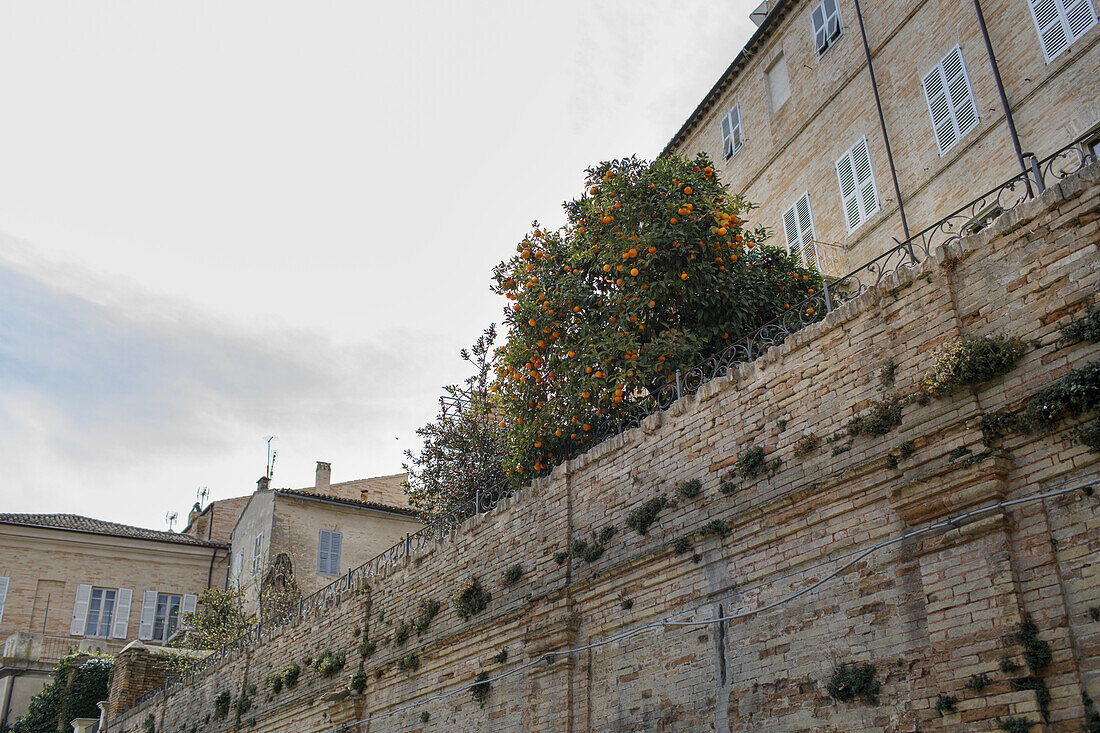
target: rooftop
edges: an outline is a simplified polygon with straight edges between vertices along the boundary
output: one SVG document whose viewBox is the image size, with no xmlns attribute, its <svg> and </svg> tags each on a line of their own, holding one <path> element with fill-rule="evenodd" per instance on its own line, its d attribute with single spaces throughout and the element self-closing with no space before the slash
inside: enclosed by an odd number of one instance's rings
<svg viewBox="0 0 1100 733">
<path fill-rule="evenodd" d="M 18 525 L 144 540 L 150 541 L 215 548 L 227 548 L 226 544 L 203 540 L 184 534 L 149 529 L 100 520 L 73 514 L 27 514 L 1 513 L 0 524 Z"/>
<path fill-rule="evenodd" d="M 345 498 L 308 489 L 273 489 L 275 493 L 284 495 L 297 496 L 309 499 L 314 499 L 356 507 L 403 515 L 415 518 L 419 516 L 417 511 L 407 506 L 397 506 L 375 502 Z M 346 482 L 348 484 L 359 482 Z"/>
</svg>

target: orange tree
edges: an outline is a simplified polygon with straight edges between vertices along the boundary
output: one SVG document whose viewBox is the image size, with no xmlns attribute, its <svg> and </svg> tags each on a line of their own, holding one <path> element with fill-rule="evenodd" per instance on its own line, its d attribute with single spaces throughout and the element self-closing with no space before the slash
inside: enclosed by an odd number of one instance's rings
<svg viewBox="0 0 1100 733">
<path fill-rule="evenodd" d="M 704 153 L 690 160 L 670 155 L 649 163 L 633 158 L 606 162 L 588 170 L 584 195 L 564 205 L 568 223 L 558 231 L 546 231 L 538 226 L 518 244 L 516 255 L 494 268 L 493 290 L 513 301 L 506 310 L 507 342 L 498 350 L 493 390 L 499 395 L 509 444 L 504 469 L 514 482 L 522 482 L 594 442 L 674 378 L 675 370 L 698 364 L 820 289 L 820 275 L 802 267 L 783 250 L 762 244 L 769 234 L 762 226 L 749 230 L 743 217 L 754 205 L 728 191 Z"/>
</svg>

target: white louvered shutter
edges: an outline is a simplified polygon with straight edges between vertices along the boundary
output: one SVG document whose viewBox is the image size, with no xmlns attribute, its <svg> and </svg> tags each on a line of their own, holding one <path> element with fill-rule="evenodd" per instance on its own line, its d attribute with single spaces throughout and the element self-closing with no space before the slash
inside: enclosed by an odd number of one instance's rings
<svg viewBox="0 0 1100 733">
<path fill-rule="evenodd" d="M 743 130 L 740 115 L 739 104 L 733 107 L 729 114 L 733 148 L 733 153 L 737 152 L 743 144 L 744 140 Z"/>
<path fill-rule="evenodd" d="M 119 588 L 117 595 L 111 632 L 111 638 L 120 639 L 125 639 L 128 632 L 128 621 L 132 600 L 132 589 L 124 588 Z"/>
<path fill-rule="evenodd" d="M 329 574 L 330 540 L 330 533 L 326 530 L 320 530 L 319 535 L 317 572 L 321 574 Z"/>
<path fill-rule="evenodd" d="M 157 597 L 157 590 L 148 590 L 144 592 L 141 613 L 138 640 L 147 641 L 152 639 L 154 626 Z"/>
<path fill-rule="evenodd" d="M 849 232 L 854 230 L 861 224 L 861 214 L 858 194 L 850 152 L 845 152 L 836 163 L 838 181 L 842 197 L 843 207 L 845 211 L 845 217 Z"/>
<path fill-rule="evenodd" d="M 733 152 L 732 134 L 730 127 L 729 116 L 727 115 L 721 119 L 721 126 L 723 150 L 723 156 L 727 158 L 731 157 Z"/>
<path fill-rule="evenodd" d="M 932 120 L 934 132 L 941 156 L 948 151 L 963 137 L 976 127 L 979 121 L 970 83 L 964 65 L 960 47 L 956 45 L 924 79 L 926 99 Z"/>
<path fill-rule="evenodd" d="M 878 211 L 879 205 L 873 174 L 870 163 L 867 142 L 865 137 L 852 149 L 852 161 L 856 184 L 859 191 L 859 197 L 862 207 L 862 221 L 865 221 Z"/>
<path fill-rule="evenodd" d="M 1097 24 L 1097 13 L 1092 0 L 1062 0 L 1065 20 L 1069 33 L 1070 44 L 1075 41 Z"/>
<path fill-rule="evenodd" d="M 788 251 L 806 266 L 816 266 L 817 262 L 814 240 L 815 236 L 809 202 L 808 193 L 806 193 L 789 209 L 784 214 L 784 227 L 787 243 Z"/>
<path fill-rule="evenodd" d="M 81 584 L 77 586 L 77 591 L 70 630 L 70 634 L 74 636 L 84 636 L 86 621 L 92 589 L 91 585 Z"/>
<path fill-rule="evenodd" d="M 1097 23 L 1097 15 L 1094 3 L 1090 0 L 1029 0 L 1034 22 L 1048 63 L 1053 60 Z"/>
<path fill-rule="evenodd" d="M 5 577 L 0 577 L 0 623 L 2 623 L 4 608 L 6 600 L 6 596 L 9 585 L 9 578 Z"/>
<path fill-rule="evenodd" d="M 783 220 L 787 246 L 788 251 L 797 258 L 801 259 L 801 240 L 795 207 L 792 207 L 784 213 Z"/>
<path fill-rule="evenodd" d="M 853 231 L 878 211 L 880 206 L 869 157 L 866 138 L 864 137 L 835 163 L 849 232 Z"/>
<path fill-rule="evenodd" d="M 237 551 L 233 556 L 230 572 L 230 585 L 233 586 L 240 587 L 240 577 L 242 565 L 243 553 Z"/>
<path fill-rule="evenodd" d="M 179 626 L 182 630 L 191 627 L 186 621 L 188 617 L 187 614 L 195 614 L 197 607 L 197 595 L 191 594 L 184 594 L 182 598 Z"/>
</svg>

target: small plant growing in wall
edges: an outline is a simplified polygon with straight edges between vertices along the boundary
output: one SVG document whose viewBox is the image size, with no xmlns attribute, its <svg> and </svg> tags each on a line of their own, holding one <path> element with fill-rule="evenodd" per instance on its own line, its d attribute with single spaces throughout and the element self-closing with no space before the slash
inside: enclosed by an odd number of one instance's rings
<svg viewBox="0 0 1100 733">
<path fill-rule="evenodd" d="M 155 719 L 153 715 L 149 714 L 144 720 L 142 728 L 143 733 L 156 733 Z"/>
<path fill-rule="evenodd" d="M 483 707 L 488 699 L 491 691 L 491 685 L 488 673 L 483 671 L 478 673 L 475 678 L 475 683 L 470 687 L 473 700 Z"/>
<path fill-rule="evenodd" d="M 625 521 L 626 525 L 641 535 L 647 535 L 650 527 L 658 519 L 660 512 L 671 503 L 665 495 L 661 494 L 645 502 L 628 513 Z"/>
<path fill-rule="evenodd" d="M 411 653 L 399 659 L 397 663 L 397 668 L 401 671 L 415 672 L 420 667 L 420 661 L 418 655 Z"/>
<path fill-rule="evenodd" d="M 559 565 L 564 564 L 568 560 L 570 556 L 570 552 L 567 550 L 561 550 L 554 553 L 553 558 L 555 562 Z"/>
<path fill-rule="evenodd" d="M 214 719 L 222 719 L 226 718 L 229 712 L 231 704 L 231 694 L 227 691 L 223 691 L 214 698 Z"/>
<path fill-rule="evenodd" d="M 350 686 L 352 690 L 359 694 L 363 693 L 367 684 L 367 674 L 362 670 L 358 670 L 353 676 L 350 683 Z"/>
<path fill-rule="evenodd" d="M 311 665 L 315 672 L 323 677 L 331 677 L 343 669 L 346 660 L 346 656 L 344 652 L 334 652 L 327 650 L 311 662 Z"/>
<path fill-rule="evenodd" d="M 870 663 L 843 662 L 835 666 L 831 675 L 826 682 L 826 690 L 831 697 L 840 702 L 847 702 L 860 699 L 870 704 L 877 704 L 879 694 L 881 690 L 881 684 L 877 677 L 876 668 Z"/>
<path fill-rule="evenodd" d="M 364 637 L 359 647 L 360 654 L 364 658 L 369 658 L 374 654 L 377 649 L 377 642 Z"/>
<path fill-rule="evenodd" d="M 502 649 L 493 658 L 495 663 L 500 664 L 504 664 L 508 658 L 508 654 L 507 649 Z"/>
<path fill-rule="evenodd" d="M 457 589 L 453 596 L 453 603 L 461 618 L 465 620 L 485 610 L 492 598 L 491 593 L 483 588 L 477 577 L 471 577 Z"/>
<path fill-rule="evenodd" d="M 738 482 L 734 481 L 733 474 L 729 474 L 720 482 L 719 489 L 720 493 L 725 496 L 730 496 L 738 490 L 739 486 Z"/>
<path fill-rule="evenodd" d="M 1025 352 L 1025 347 L 1019 339 L 1002 336 L 986 336 L 977 338 L 950 341 L 937 351 L 933 370 L 922 386 L 924 392 L 933 397 L 944 397 L 962 387 L 982 384 L 1011 371 Z"/>
<path fill-rule="evenodd" d="M 972 674 L 965 684 L 965 687 L 970 690 L 976 692 L 980 692 L 988 686 L 992 684 L 992 682 L 987 673 Z"/>
<path fill-rule="evenodd" d="M 412 628 L 406 621 L 402 620 L 395 631 L 393 642 L 393 646 L 398 647 L 404 645 L 407 641 L 411 634 Z"/>
<path fill-rule="evenodd" d="M 672 550 L 677 556 L 691 551 L 692 545 L 690 538 L 686 537 L 682 537 L 672 543 Z"/>
<path fill-rule="evenodd" d="M 522 578 L 524 571 L 522 565 L 516 564 L 511 566 L 504 572 L 503 581 L 506 586 L 511 586 L 518 582 Z"/>
<path fill-rule="evenodd" d="M 265 681 L 269 686 L 273 694 L 277 695 L 282 691 L 284 684 L 283 677 L 279 674 L 274 674 L 267 677 Z"/>
<path fill-rule="evenodd" d="M 1052 654 L 1049 644 L 1039 637 L 1039 630 L 1030 615 L 1026 615 L 1014 634 L 1014 638 L 1023 648 L 1023 656 L 1025 663 L 1032 672 L 1038 672 L 1050 665 L 1052 661 Z"/>
<path fill-rule="evenodd" d="M 810 454 L 816 449 L 820 442 L 817 436 L 809 433 L 803 435 L 794 443 L 794 455 L 798 457 L 802 457 Z"/>
<path fill-rule="evenodd" d="M 423 723 L 427 723 L 430 719 L 430 714 L 427 710 L 420 713 L 420 721 Z"/>
<path fill-rule="evenodd" d="M 678 486 L 678 492 L 684 499 L 694 499 L 701 495 L 702 491 L 702 482 L 698 479 L 692 479 L 681 482 Z"/>
<path fill-rule="evenodd" d="M 896 397 L 889 397 L 873 404 L 871 408 L 866 414 L 854 417 L 848 422 L 846 427 L 849 435 L 853 437 L 864 435 L 874 437 L 885 435 L 902 422 L 902 407 L 901 400 Z"/>
<path fill-rule="evenodd" d="M 994 721 L 999 730 L 1005 731 L 1008 733 L 1027 733 L 1035 723 L 1024 717 L 1012 717 L 1002 718 L 998 715 Z"/>
<path fill-rule="evenodd" d="M 938 696 L 935 706 L 935 710 L 941 717 L 950 714 L 957 712 L 958 708 L 958 697 L 953 695 L 945 695 L 941 693 Z"/>
<path fill-rule="evenodd" d="M 714 519 L 702 526 L 698 531 L 699 536 L 704 538 L 712 536 L 726 537 L 731 531 L 726 522 L 722 520 Z"/>
<path fill-rule="evenodd" d="M 427 630 L 434 619 L 440 612 L 442 608 L 441 604 L 437 601 L 433 599 L 420 602 L 419 613 L 412 623 L 419 637 Z"/>
<path fill-rule="evenodd" d="M 752 446 L 738 453 L 736 464 L 736 472 L 744 479 L 752 479 L 765 474 L 772 474 L 779 470 L 782 464 L 781 459 L 777 458 L 771 461 L 767 461 L 765 450 L 758 446 Z"/>
<path fill-rule="evenodd" d="M 1100 342 L 1100 309 L 1089 306 L 1082 317 L 1072 322 L 1062 329 L 1062 340 L 1066 343 L 1072 343 L 1081 341 Z"/>
</svg>

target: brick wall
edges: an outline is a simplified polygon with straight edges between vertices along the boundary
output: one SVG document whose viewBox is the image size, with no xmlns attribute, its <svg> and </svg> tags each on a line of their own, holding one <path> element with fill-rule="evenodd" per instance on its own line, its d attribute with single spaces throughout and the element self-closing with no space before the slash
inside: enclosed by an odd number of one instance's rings
<svg viewBox="0 0 1100 733">
<path fill-rule="evenodd" d="M 1050 693 L 1051 731 L 1077 731 L 1084 718 L 1082 692 L 1100 700 L 1100 624 L 1090 611 L 1100 604 L 1100 500 L 1080 492 L 988 510 L 977 519 L 869 549 L 961 512 L 1023 498 L 1096 473 L 1097 457 L 1073 441 L 1068 426 L 1048 435 L 1012 435 L 985 445 L 978 421 L 1100 355 L 1098 345 L 1060 343 L 1060 328 L 1077 316 L 1100 282 L 1100 167 L 1094 166 L 1008 214 L 982 233 L 939 251 L 914 272 L 888 276 L 876 287 L 724 379 L 715 380 L 630 432 L 608 440 L 396 567 L 181 686 L 112 720 L 110 733 L 134 733 L 151 713 L 161 732 L 234 730 L 475 731 L 695 730 L 936 731 L 992 730 L 996 715 L 1040 716 L 1036 693 L 1012 687 L 1027 671 L 1003 672 L 1002 659 L 1022 663 L 1021 646 L 1011 636 L 1028 613 L 1052 651 L 1053 663 L 1040 674 Z M 934 349 L 946 339 L 1000 333 L 1020 336 L 1033 344 L 1013 373 L 944 399 L 904 403 L 901 424 L 879 437 L 846 437 L 846 422 L 886 397 L 911 395 L 932 364 Z M 872 663 L 883 686 L 876 703 L 834 701 L 825 690 L 834 665 L 849 661 Z M 704 492 L 664 511 L 645 537 L 624 526 L 626 513 L 661 492 L 674 496 L 680 481 L 699 478 Z M 741 451 L 756 445 L 783 465 L 773 474 L 734 482 L 731 495 L 718 491 Z M 448 602 L 460 583 L 475 575 L 493 596 L 487 610 L 465 621 Z M 554 554 L 610 525 L 619 529 L 598 560 L 557 563 Z M 445 606 L 424 633 L 394 647 L 395 631 L 428 598 Z M 255 684 L 246 713 L 213 719 L 213 698 L 226 690 L 237 700 Z M 326 679 L 303 665 L 328 649 L 346 653 L 346 668 Z M 520 668 L 493 683 L 483 706 L 463 689 L 480 671 L 494 675 Z M 265 680 L 294 662 L 304 668 L 297 686 L 275 693 Z M 940 694 L 958 696 L 958 711 L 941 717 L 934 708 Z M 716 518 L 728 524 L 729 536 L 699 537 L 698 531 Z M 655 624 L 661 620 L 702 621 L 733 615 L 739 618 L 693 626 Z M 978 692 L 965 687 L 971 676 L 985 673 L 991 683 Z M 348 690 L 360 667 L 368 677 L 363 695 Z M 524 569 L 520 581 L 508 586 L 503 573 L 517 563 Z M 378 644 L 368 659 L 357 650 L 364 636 Z M 398 660 L 414 652 L 417 670 L 399 670 Z M 820 441 L 810 452 L 795 449 L 806 434 Z M 586 649 L 544 660 L 545 653 L 584 645 Z"/>
</svg>

